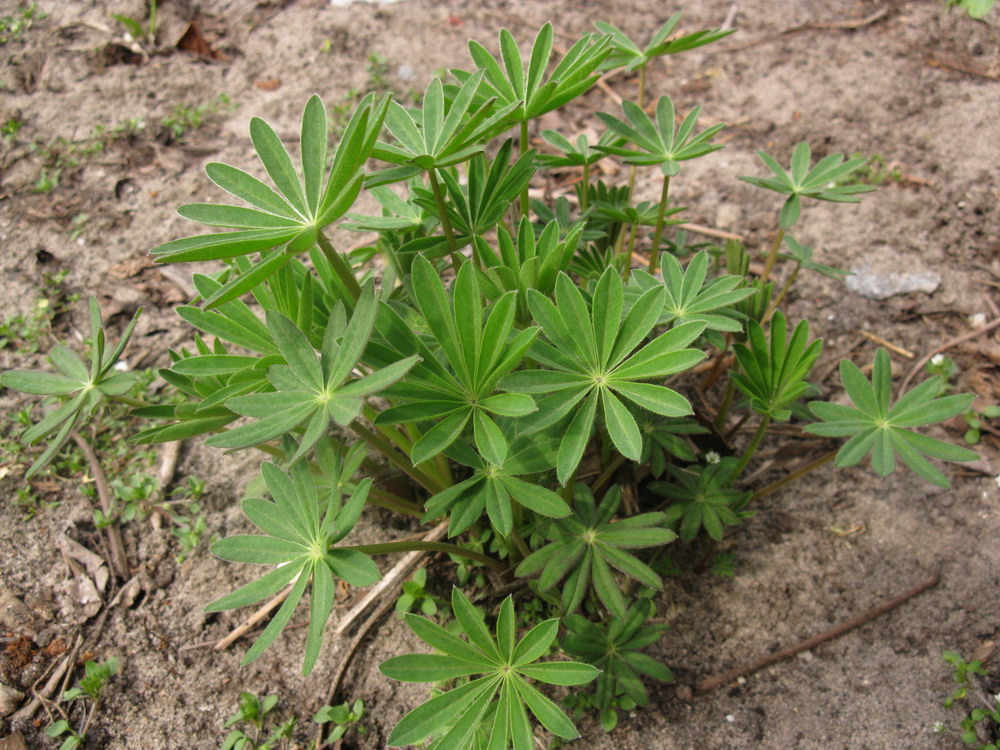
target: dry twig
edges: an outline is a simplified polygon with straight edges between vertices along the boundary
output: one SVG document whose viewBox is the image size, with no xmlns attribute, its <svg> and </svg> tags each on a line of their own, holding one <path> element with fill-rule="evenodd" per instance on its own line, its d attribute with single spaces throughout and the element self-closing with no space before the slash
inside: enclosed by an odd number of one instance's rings
<svg viewBox="0 0 1000 750">
<path fill-rule="evenodd" d="M 973 339 L 992 330 L 1000 325 L 1000 316 L 992 321 L 966 334 L 954 338 L 947 341 L 943 344 L 927 353 L 926 355 L 916 362 L 901 383 L 899 388 L 898 393 L 904 393 L 911 380 L 935 355 L 943 352 L 952 347 Z"/>
<path fill-rule="evenodd" d="M 110 517 L 112 513 L 112 494 L 106 478 L 97 456 L 89 442 L 76 431 L 72 431 L 70 435 L 84 454 L 94 478 L 101 508 L 106 517 Z M 125 553 L 124 546 L 117 522 L 112 522 L 106 529 L 112 566 L 117 574 L 125 579 L 129 574 L 129 566 Z"/>
</svg>

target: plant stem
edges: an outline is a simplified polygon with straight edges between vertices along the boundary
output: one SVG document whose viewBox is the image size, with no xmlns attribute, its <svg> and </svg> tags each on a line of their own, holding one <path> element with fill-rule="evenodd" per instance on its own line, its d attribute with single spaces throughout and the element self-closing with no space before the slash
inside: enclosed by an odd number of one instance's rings
<svg viewBox="0 0 1000 750">
<path fill-rule="evenodd" d="M 618 454 L 608 465 L 605 469 L 591 485 L 591 490 L 595 497 L 599 494 L 610 481 L 614 474 L 626 460 L 625 455 Z"/>
<path fill-rule="evenodd" d="M 778 294 L 772 301 L 761 321 L 762 325 L 767 323 L 773 315 L 784 298 L 797 279 L 802 265 L 797 266 L 783 285 Z"/>
<path fill-rule="evenodd" d="M 431 551 L 457 555 L 482 563 L 501 574 L 509 568 L 506 564 L 488 555 L 450 543 L 444 542 L 418 541 L 401 541 L 341 547 L 337 549 L 355 550 L 367 554 L 390 554 L 399 552 L 418 551 Z"/>
<path fill-rule="evenodd" d="M 461 262 L 458 252 L 458 248 L 453 229 L 446 207 L 442 191 L 434 169 L 427 170 L 427 172 L 437 207 L 440 222 L 447 241 L 451 258 L 453 270 L 457 273 L 460 266 Z"/>
<path fill-rule="evenodd" d="M 84 437 L 74 430 L 69 434 L 83 453 L 87 461 L 94 480 L 102 512 L 106 518 L 111 519 L 113 508 L 112 494 L 104 472 L 92 446 Z M 116 521 L 112 521 L 106 528 L 109 550 L 112 566 L 117 574 L 123 578 L 129 578 L 129 568 L 120 531 Z"/>
<path fill-rule="evenodd" d="M 318 244 L 324 255 L 343 284 L 347 292 L 355 302 L 359 299 L 361 290 L 353 271 L 344 258 L 338 253 L 330 242 L 323 234 L 319 233 L 317 237 Z"/>
<path fill-rule="evenodd" d="M 657 220 L 653 240 L 648 270 L 650 274 L 655 274 L 658 269 L 659 261 L 659 248 L 663 232 L 665 215 L 668 199 L 670 179 L 669 175 L 664 175 L 660 201 L 657 216 Z"/>
<path fill-rule="evenodd" d="M 764 436 L 772 418 L 768 415 L 764 415 L 758 428 L 744 452 L 733 474 L 734 479 L 739 477 L 754 454 Z"/>
<path fill-rule="evenodd" d="M 721 434 L 724 430 L 735 391 L 735 385 L 731 378 L 726 381 L 723 398 L 714 424 L 716 431 Z"/>
<path fill-rule="evenodd" d="M 520 155 L 523 156 L 530 148 L 529 138 L 528 119 L 523 119 L 520 124 L 520 142 L 519 147 Z M 520 197 L 520 208 L 522 217 L 529 216 L 530 208 L 528 186 L 526 185 L 522 191 Z"/>
<path fill-rule="evenodd" d="M 580 204 L 581 212 L 586 212 L 589 207 L 589 190 L 590 168 L 589 163 L 585 161 L 583 165 L 583 170 L 581 183 Z"/>
<path fill-rule="evenodd" d="M 644 102 L 646 89 L 647 73 L 647 66 L 644 65 L 639 68 L 638 93 L 638 105 L 641 110 L 644 106 Z M 634 187 L 637 170 L 637 165 L 631 165 L 629 170 L 628 185 L 628 198 L 631 199 L 634 191 Z"/>
<path fill-rule="evenodd" d="M 413 466 L 409 459 L 395 450 L 391 444 L 380 435 L 368 429 L 355 419 L 350 425 L 351 430 L 373 447 L 391 463 L 402 471 L 433 495 L 446 487 L 424 472 Z"/>
<path fill-rule="evenodd" d="M 394 494 L 380 489 L 373 485 L 369 491 L 368 497 L 371 504 L 396 512 L 416 518 L 421 518 L 424 514 L 417 506 L 399 497 Z"/>
<path fill-rule="evenodd" d="M 787 475 L 756 491 L 751 498 L 751 502 L 784 486 L 809 473 L 834 459 L 837 453 L 836 449 L 791 472 Z"/>
<path fill-rule="evenodd" d="M 764 270 L 760 280 L 765 283 L 769 278 L 776 261 L 779 250 L 783 242 L 785 234 L 785 230 L 780 228 L 769 251 L 766 261 Z"/>
</svg>

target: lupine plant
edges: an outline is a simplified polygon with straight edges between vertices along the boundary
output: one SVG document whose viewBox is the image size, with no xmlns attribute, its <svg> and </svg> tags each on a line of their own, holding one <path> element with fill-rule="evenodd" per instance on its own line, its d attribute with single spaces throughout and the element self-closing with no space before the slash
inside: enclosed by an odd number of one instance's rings
<svg viewBox="0 0 1000 750">
<path fill-rule="evenodd" d="M 669 227 L 684 209 L 670 204 L 669 186 L 686 160 L 710 158 L 721 123 L 696 132 L 697 107 L 680 120 L 668 94 L 656 99 L 654 116 L 627 100 L 619 115 L 598 111 L 592 125 L 605 128 L 595 144 L 573 133 L 537 132 L 537 117 L 574 100 L 597 107 L 587 93 L 605 70 L 646 70 L 652 59 L 719 40 L 726 32 L 711 29 L 672 39 L 676 16 L 642 49 L 609 24 L 585 35 L 553 65 L 553 29 L 544 25 L 526 57 L 509 31 L 501 32 L 499 59 L 476 41 L 470 45 L 472 67 L 431 81 L 418 107 L 370 96 L 360 102 L 337 145 L 329 145 L 326 109 L 317 95 L 305 105 L 296 160 L 266 122 L 251 120 L 251 141 L 270 184 L 234 166 L 208 164 L 207 177 L 245 205 L 196 204 L 180 207 L 183 217 L 226 230 L 167 242 L 151 251 L 160 263 L 222 261 L 216 271 L 194 274 L 197 298 L 177 312 L 196 332 L 160 372 L 178 397 L 160 406 L 136 404 L 135 416 L 156 422 L 132 439 L 149 444 L 207 435 L 207 446 L 263 452 L 261 496 L 244 500 L 243 512 L 260 533 L 231 535 L 212 546 L 221 559 L 263 566 L 263 576 L 208 605 L 211 612 L 247 606 L 286 589 L 287 597 L 243 661 L 255 659 L 281 634 L 310 590 L 304 673 L 317 665 L 338 584 L 365 587 L 380 577 L 373 555 L 432 549 L 490 572 L 473 578 L 489 587 L 521 582 L 548 610 L 547 620 L 519 634 L 513 598 L 480 610 L 460 588 L 451 595 L 458 632 L 406 613 L 412 631 L 435 652 L 394 657 L 381 670 L 396 680 L 439 683 L 439 695 L 412 709 L 387 738 L 391 746 L 429 742 L 432 748 L 534 748 L 532 720 L 564 740 L 578 734 L 570 719 L 535 685 L 596 685 L 573 691 L 602 712 L 647 702 L 643 676 L 669 682 L 671 671 L 643 652 L 663 635 L 652 606 L 668 545 L 712 544 L 754 514 L 750 473 L 759 446 L 805 432 L 848 441 L 828 457 L 846 468 L 870 456 L 874 472 L 885 478 L 901 463 L 932 483 L 948 487 L 947 475 L 927 459 L 970 461 L 976 454 L 912 429 L 945 421 L 969 408 L 971 395 L 943 395 L 936 377 L 893 399 L 889 354 L 877 352 L 870 382 L 852 361 L 841 362 L 840 377 L 853 406 L 805 399 L 822 393 L 810 380 L 823 344 L 778 307 L 802 269 L 838 276 L 786 233 L 801 217 L 801 198 L 850 202 L 871 187 L 850 182 L 862 160 L 827 154 L 814 165 L 808 144 L 793 147 L 790 172 L 761 152 L 774 176 L 743 179 L 787 197 L 770 247 L 692 245 Z M 6 373 L 3 385 L 57 399 L 29 438 L 55 434 L 39 461 L 47 461 L 96 401 L 121 393 L 96 323 L 90 371 L 64 347 L 49 353 L 61 375 Z M 449 540 L 349 544 L 352 530 L 372 504 L 424 525 L 446 520 Z M 602 157 L 658 172 L 660 199 L 638 201 L 630 188 L 596 179 Z M 372 233 L 367 252 L 346 254 L 333 245 L 335 221 L 344 229 Z M 556 187 L 553 201 L 530 200 L 527 189 L 547 171 Z M 381 207 L 380 216 L 351 211 L 363 190 Z M 764 261 L 762 276 L 750 272 L 754 252 Z M 576 188 L 554 181 L 576 169 Z M 638 226 L 654 227 L 651 239 L 636 236 Z"/>
</svg>

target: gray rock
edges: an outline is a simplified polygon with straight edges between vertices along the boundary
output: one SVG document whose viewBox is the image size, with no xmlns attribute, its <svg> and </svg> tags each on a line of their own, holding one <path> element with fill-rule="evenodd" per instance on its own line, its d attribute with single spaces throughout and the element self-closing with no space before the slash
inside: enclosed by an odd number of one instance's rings
<svg viewBox="0 0 1000 750">
<path fill-rule="evenodd" d="M 892 271 L 863 265 L 851 269 L 852 275 L 846 278 L 846 286 L 852 292 L 868 299 L 883 300 L 897 295 L 915 292 L 932 293 L 938 289 L 941 283 L 940 275 L 931 271 L 912 272 L 902 271 Z"/>
<path fill-rule="evenodd" d="M 6 716 L 14 712 L 24 697 L 24 693 L 0 682 L 0 716 Z"/>
</svg>

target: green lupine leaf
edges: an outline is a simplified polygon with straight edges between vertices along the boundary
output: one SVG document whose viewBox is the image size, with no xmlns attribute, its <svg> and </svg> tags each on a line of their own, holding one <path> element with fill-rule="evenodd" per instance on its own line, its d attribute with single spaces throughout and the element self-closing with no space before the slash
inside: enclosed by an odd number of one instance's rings
<svg viewBox="0 0 1000 750">
<path fill-rule="evenodd" d="M 292 616 L 300 601 L 309 580 L 307 575 L 300 575 L 288 596 L 264 630 L 241 660 L 241 666 L 245 666 L 258 658 L 273 642 L 290 621 Z"/>
<path fill-rule="evenodd" d="M 236 535 L 219 540 L 212 547 L 213 554 L 228 561 L 261 564 L 277 564 L 297 559 L 307 554 L 308 550 L 301 541 L 294 541 L 266 536 L 258 536 Z"/>
<path fill-rule="evenodd" d="M 411 711 L 403 717 L 390 734 L 387 740 L 388 747 L 399 747 L 419 743 L 431 734 L 442 731 L 458 716 L 462 714 L 475 700 L 488 691 L 495 691 L 498 681 L 496 677 L 483 677 L 456 688 L 449 692 L 431 699 Z"/>
<path fill-rule="evenodd" d="M 259 602 L 272 595 L 289 583 L 302 569 L 302 565 L 285 565 L 277 568 L 235 591 L 216 600 L 205 607 L 205 612 L 218 612 L 250 605 Z"/>
<path fill-rule="evenodd" d="M 477 662 L 471 662 L 451 656 L 436 654 L 408 654 L 391 658 L 382 663 L 379 668 L 387 677 L 405 682 L 436 682 L 481 673 L 484 665 Z"/>
<path fill-rule="evenodd" d="M 532 678 L 548 684 L 567 686 L 572 686 L 586 684 L 593 681 L 599 674 L 599 670 L 590 665 L 577 662 L 549 662 L 538 664 L 526 665 L 519 668 L 520 672 Z"/>
<path fill-rule="evenodd" d="M 531 664 L 544 655 L 554 641 L 558 633 L 559 619 L 553 618 L 542 622 L 532 628 L 518 643 L 511 658 L 511 663 L 519 667 Z"/>
<path fill-rule="evenodd" d="M 326 558 L 333 573 L 351 585 L 358 587 L 367 587 L 379 580 L 380 575 L 377 565 L 366 555 L 356 550 L 344 549 L 333 549 L 327 553 Z"/>
<path fill-rule="evenodd" d="M 628 410 L 610 390 L 605 389 L 602 393 L 602 400 L 605 425 L 614 444 L 623 455 L 636 461 L 640 458 L 642 446 L 642 438 L 634 418 Z"/>
<path fill-rule="evenodd" d="M 29 370 L 9 370 L 0 375 L 0 385 L 29 394 L 39 395 L 66 394 L 74 392 L 83 388 L 88 384 L 60 374 Z"/>
<path fill-rule="evenodd" d="M 591 435 L 600 391 L 593 389 L 582 408 L 577 412 L 567 429 L 560 446 L 557 461 L 557 476 L 561 484 L 566 484 L 579 464 Z"/>
<path fill-rule="evenodd" d="M 555 704 L 522 679 L 513 679 L 513 684 L 530 711 L 546 729 L 556 735 L 565 739 L 574 739 L 580 735 L 571 721 Z M 593 670 L 595 678 L 597 670 Z"/>
</svg>

